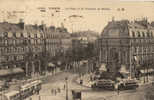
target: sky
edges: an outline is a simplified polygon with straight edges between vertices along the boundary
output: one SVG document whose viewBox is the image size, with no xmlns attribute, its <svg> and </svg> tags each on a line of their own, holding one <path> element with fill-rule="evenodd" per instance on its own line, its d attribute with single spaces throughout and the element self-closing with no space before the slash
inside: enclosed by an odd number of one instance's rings
<svg viewBox="0 0 154 100">
<path fill-rule="evenodd" d="M 68 28 L 69 32 L 72 32 L 86 30 L 92 30 L 100 33 L 110 20 L 111 21 L 114 17 L 114 20 L 118 20 L 127 19 L 132 21 L 135 20 L 139 20 L 145 17 L 147 17 L 149 21 L 154 21 L 154 2 L 146 0 L 147 1 L 135 0 L 137 1 L 131 0 L 0 0 L 0 12 L 3 14 L 0 14 L 0 20 L 1 22 L 5 20 L 9 22 L 16 23 L 18 22 L 20 18 L 23 18 L 25 23 L 28 24 L 41 24 L 42 22 L 48 26 L 53 25 L 57 26 L 55 27 L 63 26 L 67 28 Z M 76 15 L 81 16 L 83 17 L 68 17 L 72 15 Z M 16 16 L 12 16 L 14 11 L 17 11 Z M 58 8 L 59 10 L 48 9 L 50 8 Z M 40 9 L 45 9 L 45 12 L 41 12 Z M 24 14 L 19 12 L 24 11 Z"/>
</svg>

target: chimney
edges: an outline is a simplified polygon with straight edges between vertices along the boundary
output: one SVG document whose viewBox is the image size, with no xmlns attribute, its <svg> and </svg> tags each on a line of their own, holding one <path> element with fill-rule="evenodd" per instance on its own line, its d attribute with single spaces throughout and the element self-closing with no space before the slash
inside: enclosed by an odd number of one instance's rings
<svg viewBox="0 0 154 100">
<path fill-rule="evenodd" d="M 40 29 L 43 31 L 45 31 L 45 30 L 46 24 L 45 26 L 44 21 L 41 21 Z"/>
<path fill-rule="evenodd" d="M 34 24 L 35 29 L 39 29 L 38 28 L 37 20 Z"/>
<path fill-rule="evenodd" d="M 20 28 L 24 30 L 24 26 L 25 27 L 23 19 L 19 19 L 19 23 L 18 24 Z"/>
</svg>

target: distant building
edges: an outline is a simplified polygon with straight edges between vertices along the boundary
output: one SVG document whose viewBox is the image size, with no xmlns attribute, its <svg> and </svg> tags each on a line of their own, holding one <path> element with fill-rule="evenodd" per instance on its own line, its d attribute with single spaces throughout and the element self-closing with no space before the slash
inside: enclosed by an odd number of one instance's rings
<svg viewBox="0 0 154 100">
<path fill-rule="evenodd" d="M 94 48 L 93 47 L 95 43 L 95 41 L 98 37 L 98 34 L 96 32 L 90 31 L 89 30 L 87 31 L 76 32 L 71 34 L 72 42 L 72 47 L 73 51 L 72 51 L 75 57 L 73 58 L 77 58 L 74 60 L 79 59 L 77 60 L 81 59 L 79 60 L 84 59 L 88 59 L 88 57 L 92 57 L 93 55 L 94 50 L 93 50 Z M 89 49 L 89 51 L 86 50 Z"/>
<path fill-rule="evenodd" d="M 88 43 L 94 43 L 96 39 L 98 38 L 98 33 L 89 30 L 88 31 L 75 32 L 75 33 L 71 34 L 71 37 L 72 37 L 72 43 L 74 43 L 74 44 L 72 44 L 74 47 L 75 45 L 79 44 L 85 47 L 87 47 Z M 74 44 L 76 44 L 74 45 Z"/>
<path fill-rule="evenodd" d="M 72 49 L 72 39 L 69 33 L 67 32 L 62 32 L 61 34 L 60 32 L 61 39 L 60 37 L 61 41 L 61 44 L 62 52 L 65 54 L 67 51 Z"/>
<path fill-rule="evenodd" d="M 139 21 L 129 22 L 128 20 L 114 21 L 114 20 L 108 23 L 108 25 L 106 26 L 101 34 L 101 38 L 98 41 L 98 45 L 99 51 L 98 49 L 99 57 L 99 62 L 102 63 L 106 63 L 107 65 L 108 70 L 112 72 L 118 71 L 121 67 L 122 66 L 126 66 L 127 70 L 132 73 L 133 72 L 134 72 L 138 69 L 149 68 L 151 67 L 154 60 L 153 56 L 154 56 L 154 32 L 154 28 L 144 17 L 144 19 Z"/>
</svg>

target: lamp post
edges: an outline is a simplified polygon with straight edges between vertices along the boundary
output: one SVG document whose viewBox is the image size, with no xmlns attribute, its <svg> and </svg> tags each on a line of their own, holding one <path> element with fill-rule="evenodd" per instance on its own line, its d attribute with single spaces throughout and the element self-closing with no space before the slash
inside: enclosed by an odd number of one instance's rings
<svg viewBox="0 0 154 100">
<path fill-rule="evenodd" d="M 66 100 L 68 100 L 68 78 L 67 77 L 65 78 L 66 84 Z"/>
</svg>

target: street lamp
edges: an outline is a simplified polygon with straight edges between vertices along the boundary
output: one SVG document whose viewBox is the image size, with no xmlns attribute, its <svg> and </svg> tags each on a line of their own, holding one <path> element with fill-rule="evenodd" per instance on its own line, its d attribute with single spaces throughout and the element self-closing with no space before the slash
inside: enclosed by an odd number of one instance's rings
<svg viewBox="0 0 154 100">
<path fill-rule="evenodd" d="M 66 100 L 68 100 L 68 78 L 67 77 L 65 78 L 66 84 Z"/>
</svg>

